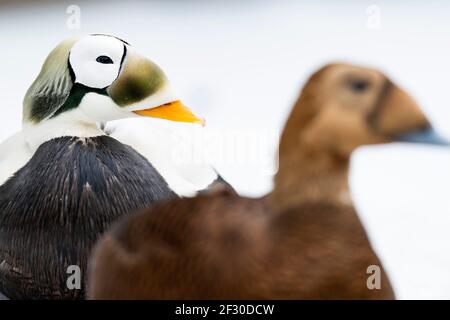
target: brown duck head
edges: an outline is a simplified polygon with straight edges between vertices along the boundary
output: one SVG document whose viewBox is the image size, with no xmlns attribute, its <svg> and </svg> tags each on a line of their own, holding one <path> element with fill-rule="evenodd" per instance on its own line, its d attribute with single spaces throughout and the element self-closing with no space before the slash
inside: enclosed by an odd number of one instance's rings
<svg viewBox="0 0 450 320">
<path fill-rule="evenodd" d="M 326 196 L 328 188 L 330 196 L 346 188 L 349 158 L 352 152 L 359 146 L 400 141 L 443 145 L 449 143 L 437 135 L 431 126 L 429 121 L 412 97 L 378 70 L 346 64 L 329 64 L 313 74 L 307 82 L 293 108 L 282 135 L 279 151 L 279 172 L 275 179 L 275 194 L 280 198 L 298 195 L 306 190 L 312 191 L 305 198 L 312 198 L 316 195 Z M 308 180 L 322 181 L 323 185 L 310 186 Z M 324 179 L 318 179 L 322 175 Z"/>
</svg>

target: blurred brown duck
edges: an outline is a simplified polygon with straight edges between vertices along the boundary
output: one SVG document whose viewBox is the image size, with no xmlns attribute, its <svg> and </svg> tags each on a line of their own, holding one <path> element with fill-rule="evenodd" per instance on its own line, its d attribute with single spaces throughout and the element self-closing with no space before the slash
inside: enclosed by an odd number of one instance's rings
<svg viewBox="0 0 450 320">
<path fill-rule="evenodd" d="M 243 198 L 226 191 L 187 199 L 179 199 L 159 204 L 116 225 L 97 245 L 91 267 L 89 292 L 92 299 L 394 299 L 394 294 L 386 274 L 370 243 L 352 204 L 347 180 L 350 156 L 353 150 L 362 145 L 408 140 L 426 143 L 443 143 L 432 131 L 429 122 L 412 98 L 379 71 L 345 64 L 331 64 L 321 69 L 309 79 L 291 113 L 281 138 L 279 168 L 273 193 L 261 199 Z M 367 268 L 372 265 L 381 266 L 381 289 L 369 289 Z"/>
</svg>

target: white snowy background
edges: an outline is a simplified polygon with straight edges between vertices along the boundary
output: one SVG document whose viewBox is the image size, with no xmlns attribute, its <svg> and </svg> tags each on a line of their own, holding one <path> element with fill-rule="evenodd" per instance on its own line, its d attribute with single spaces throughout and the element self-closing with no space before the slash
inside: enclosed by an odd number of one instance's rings
<svg viewBox="0 0 450 320">
<path fill-rule="evenodd" d="M 218 159 L 217 166 L 224 177 L 243 195 L 260 196 L 270 191 L 272 177 L 267 163 L 272 161 L 279 133 L 302 84 L 315 69 L 330 61 L 342 60 L 377 67 L 386 72 L 417 99 L 442 134 L 450 138 L 450 19 L 450 3 L 442 1 L 324 1 L 317 2 L 252 0 L 242 1 L 161 1 L 125 1 L 120 2 L 108 1 L 0 1 L 0 141 L 21 129 L 21 100 L 51 48 L 66 37 L 77 34 L 106 33 L 121 37 L 163 67 L 185 104 L 207 119 L 207 127 L 218 136 L 228 136 L 230 143 L 214 142 L 214 146 L 226 154 L 236 153 L 236 141 L 241 141 L 246 154 L 242 159 Z M 352 156 L 351 185 L 353 198 L 375 248 L 389 273 L 398 297 L 402 299 L 450 299 L 450 149 L 414 145 L 392 144 L 383 146 L 361 148 Z M 69 5 L 77 5 L 81 10 L 80 30 L 67 27 Z M 252 148 L 254 141 L 260 147 Z"/>
</svg>

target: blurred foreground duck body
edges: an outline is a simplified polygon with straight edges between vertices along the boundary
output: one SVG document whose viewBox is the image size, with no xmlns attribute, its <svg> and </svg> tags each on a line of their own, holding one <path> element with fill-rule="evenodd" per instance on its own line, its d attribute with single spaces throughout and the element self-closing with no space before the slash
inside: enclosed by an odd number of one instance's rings
<svg viewBox="0 0 450 320">
<path fill-rule="evenodd" d="M 108 136 L 99 123 L 125 118 L 153 117 L 182 122 L 203 123 L 190 110 L 183 106 L 171 90 L 163 72 L 156 64 L 141 56 L 126 42 L 105 34 L 65 40 L 50 53 L 40 73 L 24 97 L 23 130 L 1 145 L 0 175 L 0 292 L 11 298 L 79 298 L 85 295 L 85 281 L 80 290 L 67 287 L 68 267 L 73 265 L 80 266 L 84 278 L 91 248 L 105 228 L 120 217 L 141 208 L 145 208 L 163 199 L 176 198 L 181 195 L 178 190 L 159 168 L 152 163 L 151 157 L 158 156 L 158 150 L 135 149 L 132 144 L 143 145 L 144 136 L 127 139 L 124 143 L 116 139 L 113 132 Z M 210 182 L 201 181 L 205 187 L 219 177 L 211 167 L 206 169 Z M 126 138 L 125 132 L 132 132 L 133 128 L 122 129 L 120 135 Z"/>
<path fill-rule="evenodd" d="M 345 64 L 333 64 L 322 68 L 309 79 L 291 113 L 282 135 L 279 150 L 279 168 L 273 192 L 262 199 L 243 198 L 226 191 L 207 196 L 167 201 L 124 219 L 103 237 L 95 249 L 89 276 L 89 297 L 95 299 L 394 299 L 394 294 L 380 261 L 373 250 L 352 203 L 347 180 L 350 155 L 355 148 L 364 145 L 407 140 L 442 144 L 431 132 L 430 124 L 415 102 L 403 91 L 378 71 Z M 370 287 L 368 279 L 373 266 L 379 267 L 380 287 Z"/>
</svg>

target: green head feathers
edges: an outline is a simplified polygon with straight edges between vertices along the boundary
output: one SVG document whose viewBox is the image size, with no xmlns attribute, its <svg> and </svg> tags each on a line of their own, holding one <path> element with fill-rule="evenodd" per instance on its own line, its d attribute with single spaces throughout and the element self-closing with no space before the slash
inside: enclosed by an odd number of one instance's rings
<svg viewBox="0 0 450 320">
<path fill-rule="evenodd" d="M 70 38 L 61 43 L 51 51 L 44 63 L 38 76 L 27 91 L 23 103 L 23 120 L 37 122 L 50 116 L 63 105 L 70 93 L 73 83 L 70 72 L 68 59 L 71 48 L 79 38 Z"/>
</svg>

